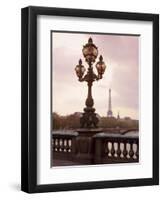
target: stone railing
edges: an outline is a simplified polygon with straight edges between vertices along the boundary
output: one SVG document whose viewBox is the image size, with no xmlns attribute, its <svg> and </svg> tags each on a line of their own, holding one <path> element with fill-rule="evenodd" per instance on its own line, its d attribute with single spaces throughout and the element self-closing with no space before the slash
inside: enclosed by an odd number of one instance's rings
<svg viewBox="0 0 163 200">
<path fill-rule="evenodd" d="M 75 154 L 76 148 L 76 138 L 78 134 L 79 133 L 57 133 L 57 132 L 52 134 L 52 144 L 53 154 L 53 158 L 61 160 L 73 160 Z"/>
<path fill-rule="evenodd" d="M 95 152 L 94 161 L 96 164 L 101 163 L 114 163 L 133 162 L 138 162 L 139 160 L 139 142 L 138 135 L 131 135 L 125 134 L 127 135 L 116 134 L 112 134 L 102 133 L 94 136 L 95 142 Z"/>
<path fill-rule="evenodd" d="M 53 156 L 54 162 L 56 159 L 58 163 L 60 159 L 65 162 L 65 163 L 69 161 L 80 164 L 101 164 L 118 163 L 122 163 L 139 162 L 139 141 L 138 134 L 131 133 L 129 132 L 125 134 L 98 133 L 93 136 L 86 137 L 74 132 L 75 133 L 66 132 L 68 133 L 60 133 L 54 132 L 52 135 L 52 140 Z M 60 165 L 59 163 L 56 165 Z"/>
</svg>

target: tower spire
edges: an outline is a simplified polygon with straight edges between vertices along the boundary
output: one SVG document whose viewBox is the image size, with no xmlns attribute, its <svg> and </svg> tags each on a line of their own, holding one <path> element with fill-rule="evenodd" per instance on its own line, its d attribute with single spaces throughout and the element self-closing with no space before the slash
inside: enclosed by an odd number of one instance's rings
<svg viewBox="0 0 163 200">
<path fill-rule="evenodd" d="M 118 110 L 117 119 L 120 119 L 120 115 Z"/>
<path fill-rule="evenodd" d="M 112 109 L 111 95 L 111 89 L 109 89 L 109 93 L 108 106 L 108 110 L 107 115 L 108 117 L 112 117 L 113 116 Z"/>
</svg>

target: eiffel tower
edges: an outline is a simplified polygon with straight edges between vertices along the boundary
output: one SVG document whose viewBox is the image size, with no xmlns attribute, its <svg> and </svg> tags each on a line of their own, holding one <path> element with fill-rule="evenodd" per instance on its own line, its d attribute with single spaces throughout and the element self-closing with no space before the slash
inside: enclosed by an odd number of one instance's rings
<svg viewBox="0 0 163 200">
<path fill-rule="evenodd" d="M 112 107 L 111 98 L 111 89 L 109 89 L 109 93 L 108 106 L 107 116 L 109 117 L 113 117 Z"/>
</svg>

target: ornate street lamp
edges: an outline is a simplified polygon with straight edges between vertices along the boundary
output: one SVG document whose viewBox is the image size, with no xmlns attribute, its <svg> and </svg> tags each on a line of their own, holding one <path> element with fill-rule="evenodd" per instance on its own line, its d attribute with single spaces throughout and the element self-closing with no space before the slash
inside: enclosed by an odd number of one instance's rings
<svg viewBox="0 0 163 200">
<path fill-rule="evenodd" d="M 88 42 L 87 44 L 83 46 L 83 50 L 82 51 L 85 58 L 85 60 L 88 64 L 89 68 L 88 66 L 87 72 L 84 76 L 84 74 L 86 70 L 84 66 L 82 65 L 82 61 L 80 58 L 79 63 L 75 68 L 76 74 L 78 77 L 80 82 L 86 81 L 88 86 L 88 95 L 85 103 L 86 107 L 84 108 L 84 112 L 81 118 L 80 119 L 81 128 L 90 128 L 95 127 L 96 129 L 99 120 L 96 113 L 95 112 L 95 108 L 93 108 L 94 102 L 92 96 L 92 83 L 96 80 L 102 79 L 102 75 L 104 74 L 106 66 L 103 60 L 103 57 L 101 56 L 99 57 L 99 61 L 97 62 L 96 67 L 98 75 L 95 74 L 93 70 L 93 63 L 95 62 L 98 55 L 98 49 L 94 43 L 93 42 L 92 38 L 89 38 Z"/>
</svg>

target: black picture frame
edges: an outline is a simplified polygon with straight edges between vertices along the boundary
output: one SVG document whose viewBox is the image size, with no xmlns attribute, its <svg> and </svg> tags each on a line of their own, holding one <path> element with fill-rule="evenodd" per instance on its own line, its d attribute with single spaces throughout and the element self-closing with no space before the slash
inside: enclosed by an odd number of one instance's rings
<svg viewBox="0 0 163 200">
<path fill-rule="evenodd" d="M 73 190 L 94 189 L 107 188 L 124 187 L 137 186 L 158 185 L 159 183 L 159 14 L 132 13 L 124 12 L 103 11 L 95 10 L 69 9 L 63 8 L 38 7 L 32 6 L 30 7 L 22 8 L 21 15 L 21 90 L 21 159 L 21 190 L 30 193 L 64 191 Z M 110 19 L 136 20 L 139 21 L 151 21 L 153 24 L 153 178 L 145 178 L 125 180 L 101 181 L 84 182 L 55 184 L 39 185 L 37 183 L 37 112 L 37 16 L 40 15 L 63 16 L 80 17 Z"/>
</svg>

